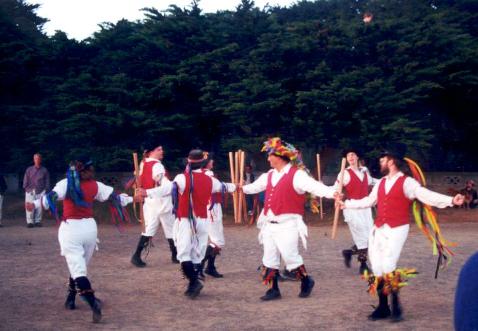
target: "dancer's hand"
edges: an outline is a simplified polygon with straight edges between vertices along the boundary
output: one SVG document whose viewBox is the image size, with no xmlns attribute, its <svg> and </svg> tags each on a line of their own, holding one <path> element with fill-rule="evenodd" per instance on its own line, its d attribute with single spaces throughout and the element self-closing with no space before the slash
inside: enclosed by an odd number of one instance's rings
<svg viewBox="0 0 478 331">
<path fill-rule="evenodd" d="M 30 202 L 25 202 L 25 209 L 30 212 L 32 212 L 35 208 L 35 207 L 34 203 Z"/>
<path fill-rule="evenodd" d="M 465 198 L 464 195 L 460 194 L 458 194 L 454 196 L 453 199 L 452 203 L 457 206 L 461 206 L 464 202 Z"/>
</svg>

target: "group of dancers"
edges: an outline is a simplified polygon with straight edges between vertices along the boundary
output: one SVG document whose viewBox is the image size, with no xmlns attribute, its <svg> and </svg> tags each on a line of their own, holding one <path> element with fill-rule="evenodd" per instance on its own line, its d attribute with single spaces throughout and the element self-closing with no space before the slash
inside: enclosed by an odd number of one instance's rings
<svg viewBox="0 0 478 331">
<path fill-rule="evenodd" d="M 91 307 L 94 322 L 101 321 L 101 302 L 95 295 L 87 275 L 87 267 L 96 246 L 97 228 L 93 215 L 92 201 L 110 201 L 120 216 L 122 208 L 133 201 L 141 203 L 144 211 L 144 228 L 130 262 L 137 267 L 146 267 L 141 254 L 151 242 L 161 224 L 170 248 L 172 263 L 179 263 L 188 284 L 184 295 L 192 299 L 199 295 L 203 287 L 203 272 L 218 279 L 223 276 L 216 270 L 215 259 L 225 245 L 221 205 L 225 194 L 241 190 L 246 194 L 256 194 L 265 190 L 264 206 L 258 218 L 259 240 L 263 247 L 262 268 L 263 281 L 269 286 L 261 301 L 280 300 L 279 271 L 282 258 L 288 272 L 300 280 L 299 298 L 308 298 L 312 292 L 315 282 L 308 272 L 299 250 L 299 241 L 307 248 L 307 227 L 303 220 L 307 195 L 335 200 L 336 206 L 342 208 L 354 242 L 353 247 L 342 252 L 346 266 L 350 267 L 352 256 L 356 254 L 360 263 L 359 271 L 369 282 L 369 291 L 378 295 L 379 305 L 368 317 L 372 320 L 389 318 L 393 321 L 400 321 L 403 317 L 398 293 L 408 273 L 406 269 L 398 269 L 397 264 L 409 230 L 409 211 L 412 200 L 440 208 L 463 204 L 464 198 L 461 194 L 451 197 L 428 190 L 413 178 L 404 174 L 405 166 L 403 151 L 399 148 L 384 149 L 379 159 L 382 179 L 373 179 L 366 168 L 359 166 L 359 151 L 351 149 L 344 152 L 348 165 L 343 175 L 344 193 L 339 192 L 339 182 L 329 187 L 311 177 L 301 161 L 299 151 L 292 145 L 276 137 L 264 141 L 263 149 L 272 168 L 250 184 L 221 182 L 213 175 L 213 161 L 208 153 L 199 149 L 193 149 L 188 153 L 186 169 L 171 180 L 162 163 L 164 151 L 161 145 L 153 143 L 144 146 L 144 157 L 140 169 L 141 187 L 136 187 L 134 197 L 123 194 L 115 194 L 113 188 L 94 180 L 94 163 L 87 157 L 80 157 L 70 163 L 66 178 L 58 182 L 50 192 L 33 202 L 26 203 L 27 210 L 41 206 L 59 217 L 55 202 L 63 199 L 63 213 L 58 235 L 62 255 L 66 260 L 70 274 L 67 298 L 65 304 L 66 309 L 75 309 L 75 299 L 77 292 Z M 374 222 L 371 210 L 372 205 L 378 207 Z M 387 301 L 391 295 L 391 308 Z"/>
</svg>

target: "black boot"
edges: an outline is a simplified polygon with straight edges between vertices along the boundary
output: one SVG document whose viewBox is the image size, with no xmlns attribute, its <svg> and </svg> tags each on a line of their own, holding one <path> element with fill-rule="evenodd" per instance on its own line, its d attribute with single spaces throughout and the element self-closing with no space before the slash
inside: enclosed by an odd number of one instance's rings
<svg viewBox="0 0 478 331">
<path fill-rule="evenodd" d="M 368 317 L 368 319 L 373 321 L 381 319 L 384 319 L 389 317 L 391 313 L 390 309 L 388 305 L 388 297 L 387 295 L 383 293 L 383 289 L 384 285 L 383 280 L 378 284 L 377 288 L 377 292 L 379 299 L 379 305 Z"/>
<path fill-rule="evenodd" d="M 101 301 L 95 297 L 94 292 L 91 287 L 91 285 L 87 277 L 82 276 L 75 279 L 76 284 L 79 290 L 80 297 L 89 304 L 92 311 L 92 319 L 93 323 L 99 323 L 102 317 L 101 306 Z"/>
<path fill-rule="evenodd" d="M 151 237 L 145 236 L 142 235 L 138 243 L 136 250 L 131 259 L 131 263 L 137 267 L 145 267 L 146 263 L 141 259 L 141 254 L 144 249 L 149 243 Z"/>
<path fill-rule="evenodd" d="M 351 267 L 352 251 L 353 250 L 347 249 L 342 251 L 342 255 L 344 259 L 344 263 L 347 268 L 349 268 Z"/>
<path fill-rule="evenodd" d="M 364 275 L 366 271 L 367 273 L 369 272 L 369 268 L 367 264 L 367 258 L 368 250 L 367 248 L 365 249 L 360 249 L 358 253 L 358 260 L 360 263 L 359 274 Z"/>
<path fill-rule="evenodd" d="M 74 310 L 76 307 L 75 303 L 76 293 L 77 293 L 76 288 L 75 282 L 70 276 L 68 286 L 68 292 L 66 300 L 64 305 L 66 309 Z"/>
<path fill-rule="evenodd" d="M 210 246 L 208 246 L 207 249 L 206 253 L 207 261 L 207 267 L 205 273 L 215 278 L 223 278 L 223 275 L 218 272 L 215 266 L 215 261 L 216 257 L 219 253 L 219 250 L 217 250 Z"/>
<path fill-rule="evenodd" d="M 272 285 L 270 289 L 266 291 L 265 295 L 260 298 L 263 301 L 269 301 L 279 299 L 281 298 L 281 294 L 278 285 L 278 278 L 279 270 L 275 269 L 265 268 L 263 276 L 263 279 L 267 282 Z"/>
<path fill-rule="evenodd" d="M 177 258 L 177 250 L 173 239 L 167 239 L 168 241 L 171 253 L 171 259 L 172 263 L 177 264 L 179 264 L 179 260 Z"/>
<path fill-rule="evenodd" d="M 190 261 L 186 261 L 181 263 L 181 265 L 183 272 L 188 279 L 189 281 L 188 287 L 185 293 L 184 294 L 192 299 L 193 299 L 198 296 L 200 292 L 203 287 L 202 283 L 198 280 L 197 272 L 194 267 L 193 263 Z"/>
<path fill-rule="evenodd" d="M 307 273 L 304 265 L 303 265 L 299 267 L 291 271 L 291 272 L 295 274 L 297 278 L 301 280 L 301 290 L 299 294 L 299 297 L 304 298 L 309 297 L 315 284 L 315 282 L 312 277 L 310 277 Z"/>
<path fill-rule="evenodd" d="M 402 311 L 402 310 L 399 299 L 398 291 L 396 292 L 392 292 L 392 307 L 391 316 L 392 322 L 399 322 L 403 320 Z"/>
<path fill-rule="evenodd" d="M 199 264 L 194 264 L 194 268 L 198 278 L 200 281 L 204 281 L 205 280 L 205 276 L 203 271 L 204 267 L 204 261 Z"/>
</svg>

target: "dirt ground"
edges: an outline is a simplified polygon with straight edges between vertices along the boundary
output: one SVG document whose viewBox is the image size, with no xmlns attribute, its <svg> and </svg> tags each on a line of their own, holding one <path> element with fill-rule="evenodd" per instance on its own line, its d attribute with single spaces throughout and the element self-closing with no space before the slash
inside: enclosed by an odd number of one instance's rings
<svg viewBox="0 0 478 331">
<path fill-rule="evenodd" d="M 317 282 L 311 297 L 304 299 L 298 298 L 299 282 L 280 282 L 282 299 L 274 302 L 262 302 L 258 299 L 266 290 L 259 280 L 257 269 L 263 252 L 257 241 L 257 231 L 255 227 L 227 225 L 225 229 L 227 246 L 217 261 L 218 268 L 226 277 L 222 279 L 208 279 L 200 296 L 194 301 L 182 295 L 187 282 L 181 278 L 178 266 L 171 263 L 167 243 L 160 232 L 147 259 L 148 266 L 143 269 L 134 268 L 129 261 L 140 232 L 139 225 L 127 227 L 122 234 L 112 225 L 102 222 L 99 227 L 100 248 L 89 267 L 89 276 L 98 296 L 104 303 L 102 323 L 96 325 L 91 323 L 91 313 L 86 304 L 78 300 L 78 310 L 68 311 L 63 308 L 68 273 L 65 261 L 59 254 L 56 224 L 48 218 L 43 228 L 26 228 L 22 217 L 9 217 L 8 209 L 0 233 L 0 295 L 0 330 L 7 330 L 216 330 L 452 330 L 454 294 L 459 270 L 469 256 L 477 250 L 478 210 L 451 209 L 439 212 L 445 237 L 459 243 L 453 261 L 449 268 L 440 272 L 438 280 L 433 279 L 436 259 L 431 253 L 431 246 L 413 224 L 399 264 L 403 267 L 416 267 L 420 273 L 402 292 L 405 320 L 397 325 L 386 321 L 371 322 L 366 319 L 376 301 L 366 293 L 366 284 L 358 275 L 358 263 L 348 270 L 344 267 L 340 252 L 351 245 L 351 237 L 345 224 L 340 225 L 337 240 L 330 240 L 330 214 L 327 220 L 320 222 L 317 217 L 309 217 L 309 249 L 303 253 L 307 269 Z"/>
</svg>

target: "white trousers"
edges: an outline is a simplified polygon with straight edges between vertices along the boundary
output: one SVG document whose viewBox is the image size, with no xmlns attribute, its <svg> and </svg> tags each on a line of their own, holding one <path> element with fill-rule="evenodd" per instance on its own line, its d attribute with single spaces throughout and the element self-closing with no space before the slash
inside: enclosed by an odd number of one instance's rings
<svg viewBox="0 0 478 331">
<path fill-rule="evenodd" d="M 75 279 L 82 276 L 87 276 L 87 267 L 96 247 L 97 231 L 97 226 L 95 220 L 92 218 L 86 218 L 82 219 L 68 220 L 62 222 L 59 228 L 58 237 L 61 250 L 61 255 L 65 257 L 71 277 Z"/>
<path fill-rule="evenodd" d="M 344 216 L 344 220 L 348 225 L 350 231 L 354 242 L 358 249 L 366 249 L 368 245 L 369 236 L 373 226 L 374 221 L 373 221 L 371 208 L 367 208 L 363 209 L 344 209 L 343 212 Z"/>
<path fill-rule="evenodd" d="M 369 240 L 369 245 L 368 252 L 373 274 L 377 276 L 381 276 L 385 274 L 393 271 L 397 268 L 397 264 L 404 244 L 407 238 L 409 230 L 409 224 L 404 225 L 392 228 L 386 224 L 378 228 L 374 225 Z"/>
<path fill-rule="evenodd" d="M 208 236 L 210 221 L 203 218 L 197 218 L 195 228 L 194 230 L 192 224 L 187 217 L 179 219 L 177 218 L 174 223 L 173 232 L 173 237 L 177 250 L 177 259 L 181 262 L 191 261 L 195 264 L 201 263 L 201 262 L 205 256 L 208 242 Z"/>
<path fill-rule="evenodd" d="M 37 208 L 36 208 L 32 211 L 30 211 L 26 210 L 26 220 L 28 224 L 39 223 L 41 222 L 42 214 L 42 210 L 41 206 Z M 35 191 L 31 191 L 33 192 L 26 192 L 25 195 L 25 202 L 33 202 L 41 198 L 41 196 L 45 194 L 45 191 L 42 192 L 37 194 Z"/>
<path fill-rule="evenodd" d="M 302 257 L 299 253 L 299 234 L 297 220 L 295 219 L 284 221 L 282 221 L 277 224 L 267 222 L 263 225 L 262 232 L 262 239 L 264 252 L 263 259 L 263 265 L 268 268 L 276 269 L 280 269 L 280 262 L 281 256 L 284 261 L 288 271 L 292 270 L 300 266 L 304 263 Z"/>
<path fill-rule="evenodd" d="M 165 213 L 161 207 L 160 203 L 160 199 L 147 198 L 144 203 L 143 208 L 145 223 L 145 231 L 141 234 L 144 236 L 153 237 L 157 233 L 160 223 L 161 223 L 166 239 L 173 239 L 173 228 L 175 217 L 171 211 Z"/>
<path fill-rule="evenodd" d="M 1 223 L 2 219 L 2 215 L 3 199 L 4 199 L 3 195 L 0 194 L 0 225 Z"/>
<path fill-rule="evenodd" d="M 215 203 L 213 209 L 209 211 L 209 205 L 208 208 L 208 218 L 210 219 L 209 234 L 209 239 L 212 246 L 222 248 L 225 246 L 225 240 L 223 222 L 223 216 L 221 204 Z"/>
</svg>

